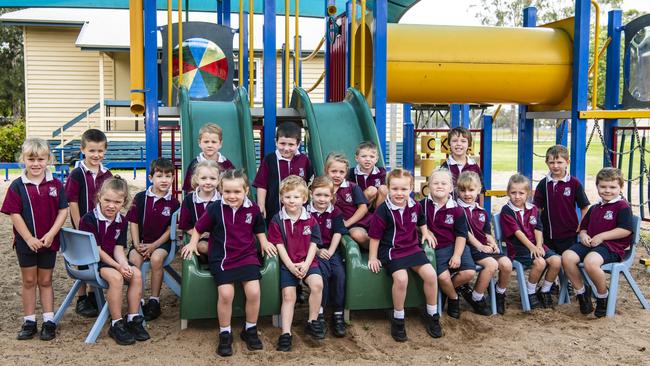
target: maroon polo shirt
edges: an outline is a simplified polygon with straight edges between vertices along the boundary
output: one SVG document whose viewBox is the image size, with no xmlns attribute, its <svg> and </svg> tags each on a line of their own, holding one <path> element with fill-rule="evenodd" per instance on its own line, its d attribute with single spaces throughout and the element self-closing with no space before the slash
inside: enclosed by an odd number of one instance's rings
<svg viewBox="0 0 650 366">
<path fill-rule="evenodd" d="M 592 237 L 600 233 L 618 228 L 633 231 L 633 216 L 631 208 L 628 202 L 622 198 L 622 196 L 607 203 L 598 203 L 590 207 L 581 223 L 580 230 L 586 230 L 588 235 Z M 603 244 L 612 252 L 623 258 L 626 249 L 631 245 L 632 239 L 632 233 L 624 238 L 613 240 L 604 241 Z"/>
<path fill-rule="evenodd" d="M 380 240 L 378 255 L 380 261 L 385 262 L 409 256 L 421 251 L 423 251 L 419 241 L 417 228 L 426 224 L 426 222 L 421 205 L 413 200 L 409 198 L 408 204 L 403 208 L 396 206 L 388 199 L 381 205 L 377 209 L 373 215 L 369 231 L 369 238 Z"/>
<path fill-rule="evenodd" d="M 200 217 L 195 226 L 198 233 L 209 232 L 209 261 L 211 265 L 217 265 L 223 270 L 229 270 L 248 265 L 261 265 L 257 255 L 256 234 L 265 233 L 264 219 L 258 206 L 246 198 L 243 204 L 239 208 L 234 209 L 220 200 L 208 205 L 206 213 Z"/>
<path fill-rule="evenodd" d="M 268 154 L 264 161 L 260 166 L 256 176 L 252 185 L 258 188 L 269 189 L 270 185 L 279 185 L 282 180 L 291 175 L 295 175 L 299 176 L 308 182 L 311 176 L 311 165 L 308 157 L 304 154 L 297 153 L 290 159 L 283 158 L 277 149 L 274 153 Z M 275 160 L 274 164 L 270 164 L 269 160 Z M 271 173 L 271 168 L 276 171 Z M 277 179 L 272 179 L 273 175 Z"/>
<path fill-rule="evenodd" d="M 441 167 L 449 170 L 452 175 L 454 188 L 455 188 L 458 177 L 462 172 L 466 171 L 470 171 L 474 172 L 478 174 L 481 180 L 482 192 L 484 192 L 483 175 L 480 167 L 471 157 L 467 156 L 467 162 L 465 165 L 461 165 L 452 158 L 451 154 L 446 161 L 441 165 Z"/>
<path fill-rule="evenodd" d="M 310 204 L 307 208 L 308 212 L 318 221 L 321 237 L 321 245 L 318 247 L 329 249 L 333 235 L 337 233 L 345 236 L 348 232 L 343 222 L 343 215 L 341 211 L 331 204 L 324 212 L 320 212 Z"/>
<path fill-rule="evenodd" d="M 463 208 L 468 224 L 468 229 L 481 244 L 487 245 L 487 235 L 491 235 L 491 225 L 487 211 L 476 203 L 472 205 L 468 205 L 460 200 L 456 201 L 460 207 Z"/>
<path fill-rule="evenodd" d="M 111 172 L 101 164 L 96 174 L 87 168 L 83 160 L 79 166 L 71 171 L 65 185 L 65 190 L 66 196 L 69 202 L 76 202 L 79 207 L 80 217 L 82 217 L 88 212 L 93 210 L 96 204 L 97 194 L 104 182 L 113 176 Z"/>
<path fill-rule="evenodd" d="M 201 152 L 196 158 L 191 161 L 187 168 L 183 182 L 183 186 L 182 188 L 185 193 L 192 192 L 192 176 L 194 172 L 196 165 L 200 162 L 207 160 Z M 223 154 L 219 153 L 219 157 L 216 161 L 221 171 L 222 172 L 233 169 L 235 169 L 235 167 L 230 160 L 227 159 Z"/>
<path fill-rule="evenodd" d="M 582 208 L 589 206 L 589 201 L 582 185 L 578 179 L 567 174 L 565 177 L 557 181 L 553 181 L 549 174 L 538 183 L 535 193 L 533 202 L 542 212 L 541 216 L 544 229 L 544 237 L 548 239 L 564 239 L 576 236 L 579 222 L 575 207 Z"/>
<path fill-rule="evenodd" d="M 463 210 L 451 197 L 443 207 L 437 206 L 429 195 L 428 197 L 423 199 L 420 203 L 424 210 L 427 226 L 429 230 L 435 236 L 437 243 L 436 249 L 440 249 L 454 245 L 457 237 L 462 237 L 467 238 L 468 230 L 467 221 Z"/>
<path fill-rule="evenodd" d="M 283 208 L 281 211 L 274 216 L 269 225 L 268 232 L 268 241 L 274 244 L 284 244 L 290 259 L 294 263 L 302 262 L 306 259 L 311 243 L 321 246 L 321 241 L 320 230 L 318 221 L 303 208 L 300 217 L 294 223 Z M 315 255 L 309 268 L 315 268 L 319 265 Z"/>
<path fill-rule="evenodd" d="M 185 231 L 193 229 L 196 223 L 206 210 L 207 206 L 211 203 L 221 198 L 219 192 L 215 190 L 213 197 L 208 200 L 201 199 L 198 194 L 198 190 L 186 195 L 182 203 L 178 225 L 178 228 Z"/>
<path fill-rule="evenodd" d="M 51 172 L 47 171 L 45 176 L 41 182 L 36 184 L 28 179 L 23 171 L 22 175 L 11 183 L 0 211 L 8 215 L 15 214 L 20 214 L 31 234 L 38 239 L 42 238 L 52 227 L 60 210 L 68 207 L 68 203 L 63 186 L 59 180 L 53 177 Z M 14 240 L 13 245 L 19 253 L 33 253 L 27 243 L 18 233 L 14 227 Z M 59 235 L 56 234 L 49 248 L 41 248 L 37 251 L 59 251 Z"/>
<path fill-rule="evenodd" d="M 139 192 L 134 198 L 133 203 L 126 217 L 128 221 L 139 225 L 139 238 L 142 243 L 152 243 L 160 238 L 171 224 L 171 217 L 180 205 L 177 199 L 173 197 L 170 190 L 164 197 L 158 197 L 152 192 L 151 187 L 145 191 Z"/>
<path fill-rule="evenodd" d="M 365 197 L 361 188 L 354 183 L 345 180 L 338 188 L 336 192 L 336 196 L 335 205 L 343 214 L 344 219 L 347 220 L 354 215 L 357 210 L 359 205 L 364 204 L 369 204 Z M 370 212 L 355 224 L 367 228 L 370 223 L 371 216 Z"/>
<path fill-rule="evenodd" d="M 118 213 L 113 221 L 108 220 L 101 212 L 98 207 L 85 214 L 80 220 L 80 230 L 92 233 L 94 235 L 97 245 L 106 253 L 115 259 L 114 253 L 116 246 L 126 247 L 127 242 L 127 228 L 128 222 L 122 214 Z"/>
<path fill-rule="evenodd" d="M 367 175 L 361 171 L 360 167 L 358 165 L 354 168 L 350 168 L 347 179 L 352 182 L 356 184 L 364 191 L 371 186 L 378 188 L 385 183 L 386 176 L 386 172 L 385 168 L 381 167 L 374 167 L 371 173 Z"/>
<path fill-rule="evenodd" d="M 535 236 L 535 230 L 542 231 L 543 227 L 540 217 L 539 210 L 535 205 L 527 202 L 524 209 L 517 208 L 509 202 L 501 209 L 500 222 L 503 237 L 507 245 L 508 258 L 513 259 L 516 254 L 515 246 L 526 247 L 515 236 L 515 232 L 519 230 L 523 232 L 528 239 L 533 245 L 537 244 Z M 543 243 L 543 249 L 548 252 L 549 248 Z"/>
</svg>

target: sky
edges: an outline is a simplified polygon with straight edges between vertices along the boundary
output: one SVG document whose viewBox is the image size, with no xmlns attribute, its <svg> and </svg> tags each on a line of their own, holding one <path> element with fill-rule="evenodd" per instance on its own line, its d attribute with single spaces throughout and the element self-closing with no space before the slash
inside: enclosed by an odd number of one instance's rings
<svg viewBox="0 0 650 366">
<path fill-rule="evenodd" d="M 457 25 L 481 25 L 477 17 L 476 19 L 475 13 L 471 6 L 479 3 L 479 0 L 455 0 L 451 1 L 433 0 L 422 0 L 405 14 L 400 23 L 411 24 L 434 24 Z M 650 13 L 650 0 L 624 0 L 622 7 L 623 10 L 636 9 L 642 12 Z M 600 18 L 606 23 L 606 16 Z"/>
</svg>

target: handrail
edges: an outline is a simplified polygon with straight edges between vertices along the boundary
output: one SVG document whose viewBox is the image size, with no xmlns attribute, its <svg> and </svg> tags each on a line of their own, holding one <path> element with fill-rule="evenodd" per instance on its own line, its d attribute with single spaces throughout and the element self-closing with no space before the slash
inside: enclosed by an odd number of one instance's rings
<svg viewBox="0 0 650 366">
<path fill-rule="evenodd" d="M 350 42 L 350 87 L 355 87 L 355 63 L 356 55 L 355 48 L 356 42 L 355 38 L 356 24 L 356 16 L 357 0 L 352 0 L 352 4 L 351 8 L 352 12 L 351 17 L 352 17 L 351 21 Z"/>
<path fill-rule="evenodd" d="M 172 105 L 172 91 L 173 77 L 172 73 L 173 59 L 173 48 L 172 41 L 173 43 L 172 30 L 172 0 L 167 0 L 167 42 L 168 46 L 167 53 L 167 105 L 170 106 Z M 179 52 L 182 52 L 181 48 L 179 46 Z"/>
<path fill-rule="evenodd" d="M 599 74 L 598 76 L 599 60 L 599 43 L 600 11 L 600 6 L 596 0 L 591 0 L 591 3 L 594 7 L 596 13 L 595 17 L 594 48 L 594 64 L 593 62 L 594 75 L 592 87 L 592 109 L 597 109 L 598 84 Z"/>
<path fill-rule="evenodd" d="M 299 58 L 299 60 L 303 62 L 308 61 L 314 58 L 318 53 L 324 44 L 325 38 L 324 36 L 320 41 L 315 50 L 309 55 L 308 56 Z"/>
<path fill-rule="evenodd" d="M 97 111 L 100 107 L 100 103 L 98 102 L 69 121 L 62 126 L 53 131 L 52 138 L 58 136 L 63 132 L 89 116 L 91 114 Z"/>
<path fill-rule="evenodd" d="M 603 46 L 600 50 L 598 54 L 598 58 L 601 59 L 604 53 L 608 47 L 612 40 L 612 38 L 610 37 L 608 37 L 605 42 Z M 596 64 L 592 64 L 589 69 L 588 74 L 590 76 L 593 74 L 594 70 L 594 65 Z"/>
<path fill-rule="evenodd" d="M 317 81 L 308 89 L 307 88 L 306 92 L 309 93 L 316 89 L 322 81 L 324 79 L 325 75 L 325 71 L 323 71 L 321 75 Z"/>
</svg>

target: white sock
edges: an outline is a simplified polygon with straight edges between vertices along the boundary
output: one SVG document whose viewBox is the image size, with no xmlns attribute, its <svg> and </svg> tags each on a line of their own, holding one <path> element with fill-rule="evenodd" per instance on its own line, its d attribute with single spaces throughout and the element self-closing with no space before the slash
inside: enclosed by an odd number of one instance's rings
<svg viewBox="0 0 650 366">
<path fill-rule="evenodd" d="M 483 299 L 484 295 L 483 293 L 479 293 L 475 291 L 472 291 L 472 300 L 475 301 L 481 301 L 479 300 Z"/>
<path fill-rule="evenodd" d="M 36 321 L 36 317 L 34 313 L 33 315 L 24 316 L 24 321 L 30 321 L 34 322 Z"/>
<path fill-rule="evenodd" d="M 256 327 L 256 323 L 253 323 L 245 322 L 245 329 L 247 330 L 251 328 Z"/>
<path fill-rule="evenodd" d="M 595 297 L 596 296 L 598 298 L 603 299 L 608 297 L 608 291 L 607 291 L 603 294 L 601 294 L 596 291 Z"/>
<path fill-rule="evenodd" d="M 159 297 L 156 297 L 150 296 L 149 300 L 154 300 L 159 303 L 160 301 L 159 302 Z"/>
<path fill-rule="evenodd" d="M 575 289 L 575 294 L 577 295 L 581 295 L 585 293 L 586 291 L 586 289 L 584 285 L 583 287 L 579 289 Z"/>
<path fill-rule="evenodd" d="M 496 292 L 500 294 L 505 294 L 506 290 L 506 288 L 501 288 L 498 286 L 496 286 Z"/>
<path fill-rule="evenodd" d="M 324 310 L 322 306 L 319 308 L 319 314 L 323 314 L 324 312 Z"/>
<path fill-rule="evenodd" d="M 533 283 L 531 283 L 527 281 L 527 291 L 529 295 L 532 294 L 534 294 L 536 291 L 536 287 L 537 285 Z"/>
<path fill-rule="evenodd" d="M 114 320 L 111 321 L 111 326 L 113 326 L 119 321 L 123 319 L 121 318 Z"/>
<path fill-rule="evenodd" d="M 47 322 L 49 321 L 53 322 L 54 320 L 54 313 L 52 312 L 46 312 L 48 313 L 43 313 L 43 322 Z"/>
<path fill-rule="evenodd" d="M 134 319 L 134 317 L 141 315 L 138 313 L 134 313 L 136 314 L 128 314 L 127 317 L 127 321 L 130 322 Z"/>
<path fill-rule="evenodd" d="M 398 310 L 394 309 L 393 313 L 393 317 L 396 319 L 404 319 L 405 315 L 405 311 L 403 310 Z"/>
<path fill-rule="evenodd" d="M 224 327 L 220 327 L 220 333 L 225 332 L 231 333 L 231 326 L 228 326 Z"/>
<path fill-rule="evenodd" d="M 337 315 L 343 315 L 343 311 L 335 311 L 334 314 Z"/>
<path fill-rule="evenodd" d="M 554 283 L 546 280 L 544 280 L 543 285 L 541 291 L 542 292 L 547 293 L 545 292 L 549 292 L 553 284 Z"/>
<path fill-rule="evenodd" d="M 426 311 L 428 315 L 432 316 L 436 314 L 438 309 L 437 305 L 432 305 L 426 304 Z"/>
</svg>

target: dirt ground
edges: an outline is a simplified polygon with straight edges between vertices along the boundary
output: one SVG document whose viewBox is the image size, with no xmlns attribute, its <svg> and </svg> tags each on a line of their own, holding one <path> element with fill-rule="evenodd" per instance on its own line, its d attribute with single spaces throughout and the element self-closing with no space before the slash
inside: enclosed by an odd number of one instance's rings
<svg viewBox="0 0 650 366">
<path fill-rule="evenodd" d="M 19 341 L 14 339 L 22 321 L 21 282 L 18 264 L 11 247 L 11 224 L 8 216 L 0 215 L 0 237 L 4 238 L 4 245 L 0 245 L 0 276 L 4 279 L 0 288 L 0 308 L 5 315 L 0 320 L 0 364 L 68 365 L 89 364 L 123 365 L 136 363 L 144 365 L 211 365 L 217 362 L 224 365 L 291 364 L 323 365 L 328 364 L 357 365 L 395 364 L 399 365 L 432 364 L 469 365 L 497 364 L 510 365 L 647 365 L 650 330 L 650 313 L 643 311 L 627 285 L 622 280 L 616 315 L 613 319 L 596 319 L 593 315 L 586 317 L 580 314 L 576 303 L 558 306 L 553 310 L 538 310 L 528 315 L 521 312 L 514 279 L 511 283 L 505 316 L 483 317 L 472 313 L 465 307 L 460 320 L 442 317 L 444 337 L 436 340 L 428 337 L 420 323 L 418 309 L 407 311 L 408 342 L 399 345 L 390 338 L 386 311 L 353 312 L 347 336 L 341 340 L 328 335 L 324 342 L 314 343 L 305 334 L 301 326 L 306 319 L 306 307 L 300 306 L 294 321 L 294 351 L 286 354 L 273 350 L 281 330 L 272 327 L 270 318 L 260 319 L 261 336 L 265 349 L 260 352 L 249 352 L 237 337 L 234 344 L 234 357 L 222 359 L 215 355 L 218 328 L 215 320 L 192 321 L 187 330 L 180 331 L 179 301 L 171 291 L 163 286 L 161 297 L 163 316 L 147 324 L 152 340 L 129 347 L 118 346 L 107 335 L 107 326 L 95 345 L 85 345 L 83 341 L 93 322 L 75 314 L 71 307 L 60 322 L 57 339 L 48 343 L 39 340 Z M 72 284 L 64 270 L 62 256 L 58 257 L 54 274 L 55 304 L 59 305 Z M 643 292 L 650 295 L 650 275 L 638 262 L 632 270 Z M 235 319 L 232 326 L 238 335 L 243 319 Z M 4 195 L 9 183 L 0 181 L 0 200 Z M 144 187 L 141 173 L 139 179 L 133 182 L 134 187 Z M 508 179 L 506 175 L 493 179 L 496 184 Z M 595 200 L 595 190 L 587 189 L 590 199 Z M 496 199 L 492 206 L 497 209 L 504 203 Z M 37 318 L 41 323 L 41 311 L 37 308 Z M 647 253 L 640 247 L 639 256 Z M 178 258 L 175 265 L 181 265 Z"/>
</svg>

